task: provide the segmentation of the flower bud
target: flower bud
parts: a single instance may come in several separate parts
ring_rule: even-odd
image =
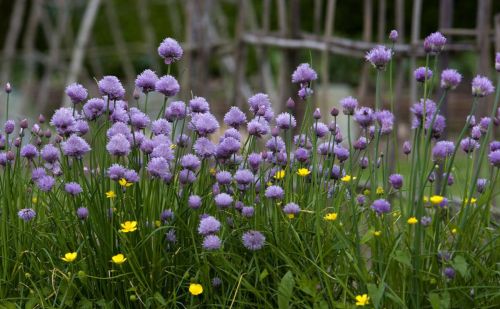
[[[331,109],[331,112],[330,112],[333,117],[337,117],[339,115],[339,111],[338,109],[334,107],[334,108]]]
[[[28,120],[26,119],[24,119],[20,121],[20,128],[24,129],[28,128]]]
[[[44,116],[45,115],[40,114],[38,117],[38,122],[41,124],[45,123],[45,119],[46,120]]]
[[[7,94],[11,93],[12,89],[11,85],[8,81],[5,85],[5,88],[4,89]]]
[[[289,109],[294,109],[295,105],[295,103],[293,99],[291,98],[289,98],[286,103],[286,107]]]

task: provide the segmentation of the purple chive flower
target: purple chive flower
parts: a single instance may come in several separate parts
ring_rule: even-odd
[[[443,50],[444,46],[446,43],[446,38],[439,32],[434,32],[425,38],[424,43],[424,48],[425,52],[434,55],[439,53]]]
[[[281,187],[276,185],[272,185],[267,188],[265,192],[265,197],[272,199],[279,200],[283,198],[284,196],[284,191]]]
[[[432,121],[434,117],[430,117],[426,118],[426,122],[425,127],[428,130],[432,122],[432,125],[431,133],[434,138],[439,138],[444,131],[446,127],[446,120],[444,116],[440,115],[436,115],[436,116],[433,124]]]
[[[195,97],[189,101],[189,107],[192,113],[205,113],[209,111],[210,109],[209,104],[205,98],[201,97]]]
[[[431,224],[432,220],[432,218],[428,216],[424,216],[420,219],[420,223],[425,227],[429,226]]]
[[[375,117],[380,127],[380,132],[383,136],[384,135],[391,133],[393,129],[394,121],[394,116],[390,111],[386,110],[382,110],[375,113]]]
[[[316,135],[317,136],[320,138],[324,137],[329,131],[328,126],[321,122],[315,122],[312,127],[312,128]]]
[[[194,209],[198,209],[201,207],[202,201],[200,196],[196,195],[190,195],[188,199],[188,204],[189,208]]]
[[[208,112],[202,114],[200,113],[193,115],[191,122],[193,129],[199,136],[207,136],[215,132],[219,129],[219,124],[215,116]]]
[[[216,250],[220,249],[221,245],[221,241],[219,237],[215,235],[208,235],[204,237],[203,243],[202,245],[205,250]]]
[[[226,193],[218,193],[214,198],[216,206],[220,208],[226,208],[230,207],[233,202],[233,200],[232,196]]]
[[[488,180],[483,178],[479,178],[477,181],[476,188],[477,186],[477,191],[480,193],[484,193],[485,190],[488,182]]]
[[[354,149],[359,150],[364,150],[367,146],[367,139],[365,137],[361,136],[354,142],[353,147]]]
[[[247,125],[248,134],[258,137],[261,137],[269,133],[270,129],[268,122],[264,119],[260,118],[254,118],[254,119],[250,121]]]
[[[81,159],[85,154],[91,150],[90,146],[88,144],[85,140],[78,136],[74,134],[73,133],[66,141],[62,143],[62,148],[64,155],[77,158],[77,159]]]
[[[108,177],[112,180],[114,180],[116,181],[124,177],[126,170],[124,167],[119,164],[113,164],[108,168],[107,173]]]
[[[452,90],[456,88],[461,81],[462,80],[462,76],[457,70],[451,69],[446,69],[442,71],[441,76],[441,88],[446,89],[450,89]]]
[[[50,191],[55,184],[55,180],[53,177],[49,176],[43,176],[36,181],[36,183],[38,187],[41,191],[46,192]]]
[[[174,159],[174,155],[172,150],[169,144],[160,144],[153,148],[152,154],[151,152],[151,157],[155,158],[157,157],[161,157],[165,159],[169,162],[173,160]]]
[[[179,182],[184,185],[194,183],[196,179],[196,175],[195,172],[187,169],[184,169],[180,171],[179,176]]]
[[[169,136],[172,130],[171,124],[166,120],[164,119],[160,119],[153,121],[151,124],[151,131],[152,131],[154,135],[158,135],[162,134],[168,136]]]
[[[122,134],[119,133],[111,137],[109,141],[106,146],[106,150],[112,155],[117,156],[126,156],[130,153],[131,149],[131,145],[127,138]]]
[[[491,82],[488,78],[483,76],[477,75],[472,81],[472,95],[475,97],[484,97],[489,95],[493,93],[494,91],[494,87]]]
[[[391,60],[392,56],[392,51],[384,46],[380,45],[379,45],[368,51],[365,57],[366,60],[372,64],[374,68],[381,70],[385,68],[388,62]]]
[[[354,115],[354,113],[356,109],[358,106],[358,100],[354,98],[351,96],[350,96],[340,100],[340,103],[343,109],[343,113],[346,115]]]
[[[475,140],[479,140],[481,138],[482,134],[481,130],[478,124],[471,129],[471,137]]]
[[[169,164],[168,162],[165,158],[161,157],[155,157],[150,160],[147,166],[147,170],[151,176],[156,177],[162,177],[166,174],[169,173]]]
[[[285,112],[280,114],[276,117],[276,123],[277,127],[283,130],[286,130],[291,129],[296,127],[297,123],[295,117],[289,113]]]
[[[177,136],[176,141],[177,146],[181,148],[184,148],[188,146],[190,142],[190,137],[188,135],[184,134],[179,134],[181,135]]]
[[[423,67],[418,67],[414,72],[414,76],[417,82],[425,82],[426,80],[430,80],[432,77],[433,73],[429,68]]]
[[[460,143],[460,146],[463,151],[467,153],[472,153],[475,149],[479,148],[479,146],[478,142],[471,138],[467,137],[468,138],[464,138]]]
[[[301,63],[296,69],[293,73],[292,76],[292,83],[296,83],[300,84],[302,88],[309,84],[313,81],[317,79],[317,73],[312,69],[308,63]]]
[[[245,248],[252,251],[260,250],[264,245],[265,243],[265,237],[261,232],[252,230],[251,231],[245,232],[242,237],[242,241]]]
[[[361,107],[360,109],[356,110],[354,115],[354,119],[361,127],[366,129],[367,128],[371,125],[372,125],[375,117],[372,109],[367,107]]]
[[[492,141],[489,146],[490,153],[491,152],[492,152],[500,149],[500,141]]]
[[[231,137],[239,141],[241,141],[241,135],[237,129],[233,128],[230,128],[225,131],[223,136],[222,139],[229,137]]]
[[[98,83],[98,87],[101,94],[106,96],[111,100],[118,100],[123,98],[125,94],[125,90],[122,85],[118,78],[115,76],[104,76]]]
[[[488,157],[490,164],[496,167],[500,167],[500,150],[496,150],[489,153]]]
[[[454,176],[450,173],[448,177],[447,184],[449,186],[453,185],[454,183]],[[447,177],[446,176],[446,173],[443,173],[443,178]]]
[[[278,137],[271,137],[266,143],[266,148],[273,152],[277,152],[284,151],[286,147],[286,146],[284,142],[281,138],[282,137],[276,136]]]
[[[238,128],[246,122],[246,116],[238,107],[234,106],[230,108],[230,109],[225,115],[223,120],[225,124],[229,126],[234,128]]]
[[[167,97],[171,97],[176,95],[180,90],[180,87],[178,82],[173,76],[169,75],[165,75],[158,79],[158,80],[155,85],[155,91],[156,91],[162,94]]]
[[[452,155],[455,149],[455,146],[453,142],[449,141],[438,141],[432,150],[432,154],[435,161],[438,161],[443,160]]]
[[[160,220],[164,223],[174,219],[174,214],[172,210],[171,209],[167,209],[163,211],[162,212],[160,215]]]
[[[216,173],[216,180],[218,184],[222,185],[226,185],[230,184],[232,180],[232,176],[230,172],[224,171],[220,171]]]
[[[144,129],[149,126],[150,122],[150,118],[144,113],[138,109],[134,107],[130,109],[130,122],[133,127],[138,130],[140,130]]]
[[[456,274],[455,270],[453,269],[455,268],[450,267],[446,267],[443,271],[443,273],[446,278],[451,280],[455,278]]]
[[[169,38],[165,38],[162,42],[158,48],[158,53],[164,60],[165,64],[169,65],[181,59],[181,58],[183,54],[183,50],[179,44],[175,39]]]
[[[22,158],[23,157],[29,160],[33,160],[34,158],[38,157],[39,152],[35,146],[31,144],[28,144],[24,146],[21,148],[20,154]]]
[[[32,181],[36,181],[42,177],[47,175],[45,169],[41,167],[37,167],[39,168],[35,168],[32,170],[31,177]]]
[[[287,203],[283,208],[283,212],[287,215],[291,216],[291,215],[295,216],[295,215],[299,214],[300,210],[301,210],[299,206],[297,204],[293,203]]]
[[[194,171],[199,167],[201,163],[199,159],[199,158],[192,154],[185,154],[181,159],[181,166],[186,169],[188,169]]]
[[[156,73],[149,69],[145,69],[142,73],[138,75],[135,81],[135,85],[136,87],[141,89],[143,93],[148,93],[155,90],[155,86],[157,81],[158,81],[158,77]]]
[[[334,148],[334,153],[341,163],[348,159],[349,155],[349,150],[340,145],[335,145]]]
[[[170,229],[165,235],[165,237],[166,241],[172,244],[174,244],[177,242],[176,231],[174,229]]]
[[[227,137],[222,140],[216,148],[216,152],[217,158],[224,159],[229,159],[233,154],[237,153],[240,147],[240,142],[237,140],[231,137]]]
[[[89,214],[89,210],[85,207],[79,207],[76,212],[77,217],[81,220],[84,220],[88,218]]]
[[[248,103],[251,111],[254,115],[258,113],[259,109],[264,108],[264,112],[271,107],[271,103],[268,95],[263,93],[257,93],[248,99]]]
[[[165,115],[164,115],[167,120],[171,122],[185,118],[187,114],[187,108],[184,102],[182,101],[174,101],[169,104],[165,111]],[[199,115],[205,115],[203,114],[196,114]]]
[[[83,106],[83,112],[85,116],[88,120],[93,120],[99,117],[99,116],[103,114],[106,108],[106,104],[104,100],[100,98],[90,98]]]
[[[122,122],[118,122],[116,123],[115,123],[107,130],[106,135],[108,139],[110,139],[114,136],[120,134],[126,137],[129,141],[132,140],[132,136],[131,131],[128,125]]]
[[[249,207],[245,206],[241,208],[241,213],[243,217],[249,218],[253,217],[254,213],[254,207]]]
[[[240,189],[242,188],[244,189],[250,184],[254,181],[254,177],[253,173],[249,170],[245,169],[241,170],[238,170],[234,175],[234,179],[240,187]]]
[[[391,206],[389,202],[384,199],[377,199],[379,200],[375,200],[371,206],[371,208],[375,211],[377,215],[381,215],[385,213],[387,213],[391,211]]]
[[[18,217],[23,220],[27,222],[30,221],[36,217],[36,211],[30,208],[25,208],[18,211]]]
[[[362,194],[358,194],[360,195],[357,195],[356,200],[357,204],[362,205],[364,205],[366,201],[366,196]]]
[[[7,120],[4,125],[4,130],[7,135],[12,134],[15,128],[15,122],[12,120]]]
[[[65,191],[70,194],[70,195],[75,196],[83,192],[82,188],[81,187],[78,183],[74,182],[70,182],[65,184]]]
[[[403,176],[399,174],[393,174],[389,176],[389,182],[392,186],[394,189],[398,190],[402,188],[403,184]]]
[[[262,162],[262,155],[259,153],[251,153],[248,157],[248,163],[250,167],[253,171],[257,171],[259,167]]]
[[[51,119],[50,124],[55,127],[56,127],[58,133],[62,135],[65,135],[71,133],[72,126],[74,125],[75,121],[72,109],[63,107],[58,109],[54,112],[54,113]]]
[[[217,233],[220,230],[221,224],[215,217],[211,216],[207,216],[203,218],[200,221],[198,228],[198,232],[199,234],[204,236]]]
[[[215,155],[216,149],[216,147],[211,141],[204,137],[200,137],[202,138],[198,138],[194,144],[193,148],[197,156],[201,157],[202,158],[208,158]]]
[[[76,83],[75,83],[68,85],[65,90],[66,95],[70,98],[73,104],[77,104],[82,102],[87,99],[88,93],[87,89],[80,84]]]
[[[12,87],[10,83],[8,82],[7,82],[4,87],[5,92],[8,94],[10,94],[12,90]]]
[[[362,169],[366,169],[369,165],[369,161],[367,157],[365,156],[364,156],[359,159],[359,165],[361,168]]]
[[[309,159],[309,152],[307,149],[303,148],[297,148],[294,154],[296,160],[302,163],[306,163]]]
[[[405,155],[409,155],[411,152],[411,145],[409,141],[405,141],[403,144],[403,152]]]
[[[486,133],[491,122],[491,118],[487,117],[482,117],[479,123],[479,127],[482,133],[484,134]]]
[[[398,32],[395,30],[391,30],[390,34],[389,35],[389,40],[394,43],[397,41],[398,37]]]

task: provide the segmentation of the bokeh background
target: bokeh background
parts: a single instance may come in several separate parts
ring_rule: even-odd
[[[168,35],[178,40],[185,50],[185,57],[174,65],[173,73],[180,81],[182,90],[178,98],[186,101],[193,95],[206,97],[212,105],[212,109],[220,115],[231,105],[244,106],[247,97],[258,92],[267,92],[271,97],[277,112],[283,109],[287,98],[295,98],[297,89],[290,83],[290,75],[299,63],[310,62],[321,76],[315,86],[314,102],[326,111],[346,95],[354,95],[365,105],[371,105],[374,92],[374,72],[363,59],[365,52],[378,43],[389,44],[387,37],[390,29],[397,29],[401,35],[395,49],[394,86],[400,137],[408,133],[408,105],[418,98],[418,88],[412,77],[413,70],[424,63],[422,40],[431,32],[439,30],[448,37],[449,43],[439,62],[439,68],[452,67],[463,73],[465,79],[461,87],[449,97],[445,111],[451,131],[461,126],[470,105],[470,79],[478,73],[493,77],[494,51],[500,49],[500,1],[488,0],[160,0],[0,0],[0,83],[10,82],[13,87],[11,103],[15,118],[34,117],[40,113],[50,115],[52,110],[65,104],[64,89],[67,84],[77,81],[87,87],[92,95],[97,96],[96,81],[104,75],[117,75],[125,85],[131,101],[136,75],[148,67],[164,75],[167,69],[157,54],[157,46]],[[5,93],[0,94],[0,113],[4,113]],[[485,115],[491,102],[485,102],[478,113]],[[386,104],[390,94],[384,93]],[[302,110],[300,103],[297,107],[299,115]]]

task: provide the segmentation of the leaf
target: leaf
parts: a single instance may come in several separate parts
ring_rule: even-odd
[[[362,244],[369,242],[372,238],[373,240],[374,234],[373,236],[374,229],[369,229],[363,236],[360,241],[361,245]]]
[[[157,291],[154,295],[154,299],[161,304],[161,305],[166,306],[167,304],[165,300],[162,295],[158,292]]]
[[[400,250],[396,250],[394,253],[393,258],[397,261],[407,266],[411,267],[411,260],[409,255],[408,252],[407,252]]]
[[[16,305],[13,303],[5,301],[0,301],[0,308],[11,309],[16,309]]]
[[[278,305],[279,309],[282,309],[289,308],[289,303],[291,299],[294,286],[295,286],[295,281],[293,277],[292,271],[288,271],[283,277],[280,282],[278,288]]]
[[[379,308],[380,303],[382,299],[383,293],[385,289],[385,286],[382,282],[378,288],[377,285],[373,284],[369,284],[367,285],[368,293],[370,297],[372,303],[375,308]]]
[[[440,299],[439,294],[431,292],[429,295],[429,301],[433,309],[439,309],[440,307]]]
[[[460,273],[462,277],[466,277],[467,276],[468,264],[466,260],[463,256],[459,255],[457,255],[454,259],[452,264],[455,269]]]
[[[298,288],[303,292],[308,295],[312,297],[315,297],[317,294],[316,284],[315,281],[310,279],[306,277],[304,277],[298,281]]]
[[[262,282],[269,274],[268,270],[266,269],[265,269],[260,273],[259,278],[259,282]]]

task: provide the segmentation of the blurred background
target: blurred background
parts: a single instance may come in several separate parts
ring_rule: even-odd
[[[25,115],[33,117],[41,113],[49,116],[52,110],[65,104],[64,89],[67,84],[77,81],[88,88],[91,96],[98,96],[96,81],[104,75],[117,75],[127,89],[127,98],[131,101],[136,75],[148,67],[160,74],[166,74],[166,67],[157,53],[158,44],[166,37],[173,37],[181,43],[185,52],[183,59],[172,67],[181,85],[180,100],[188,100],[194,95],[207,97],[218,117],[232,105],[244,106],[247,98],[258,91],[271,95],[276,113],[280,111],[289,97],[296,98],[297,89],[289,80],[297,64],[310,61],[319,75],[313,98],[325,113],[343,97],[349,95],[356,96],[363,105],[372,105],[375,73],[363,59],[364,53],[378,43],[390,44],[387,37],[390,29],[397,29],[400,35],[395,50],[394,85],[400,136],[408,131],[408,105],[417,99],[419,92],[412,73],[415,68],[424,64],[423,39],[432,32],[440,30],[449,41],[439,63],[439,68],[454,67],[464,75],[464,82],[449,98],[444,112],[448,117],[448,127],[452,130],[461,127],[470,107],[470,81],[477,72],[493,78],[494,50],[500,50],[500,1],[487,0],[159,0],[0,0],[0,83],[10,82],[13,88],[11,106],[17,119]],[[4,113],[5,95],[4,91],[0,96],[0,114]],[[486,115],[491,99],[481,106],[480,114]],[[389,93],[384,93],[384,103],[389,104]],[[296,104],[299,115],[304,105]]]

